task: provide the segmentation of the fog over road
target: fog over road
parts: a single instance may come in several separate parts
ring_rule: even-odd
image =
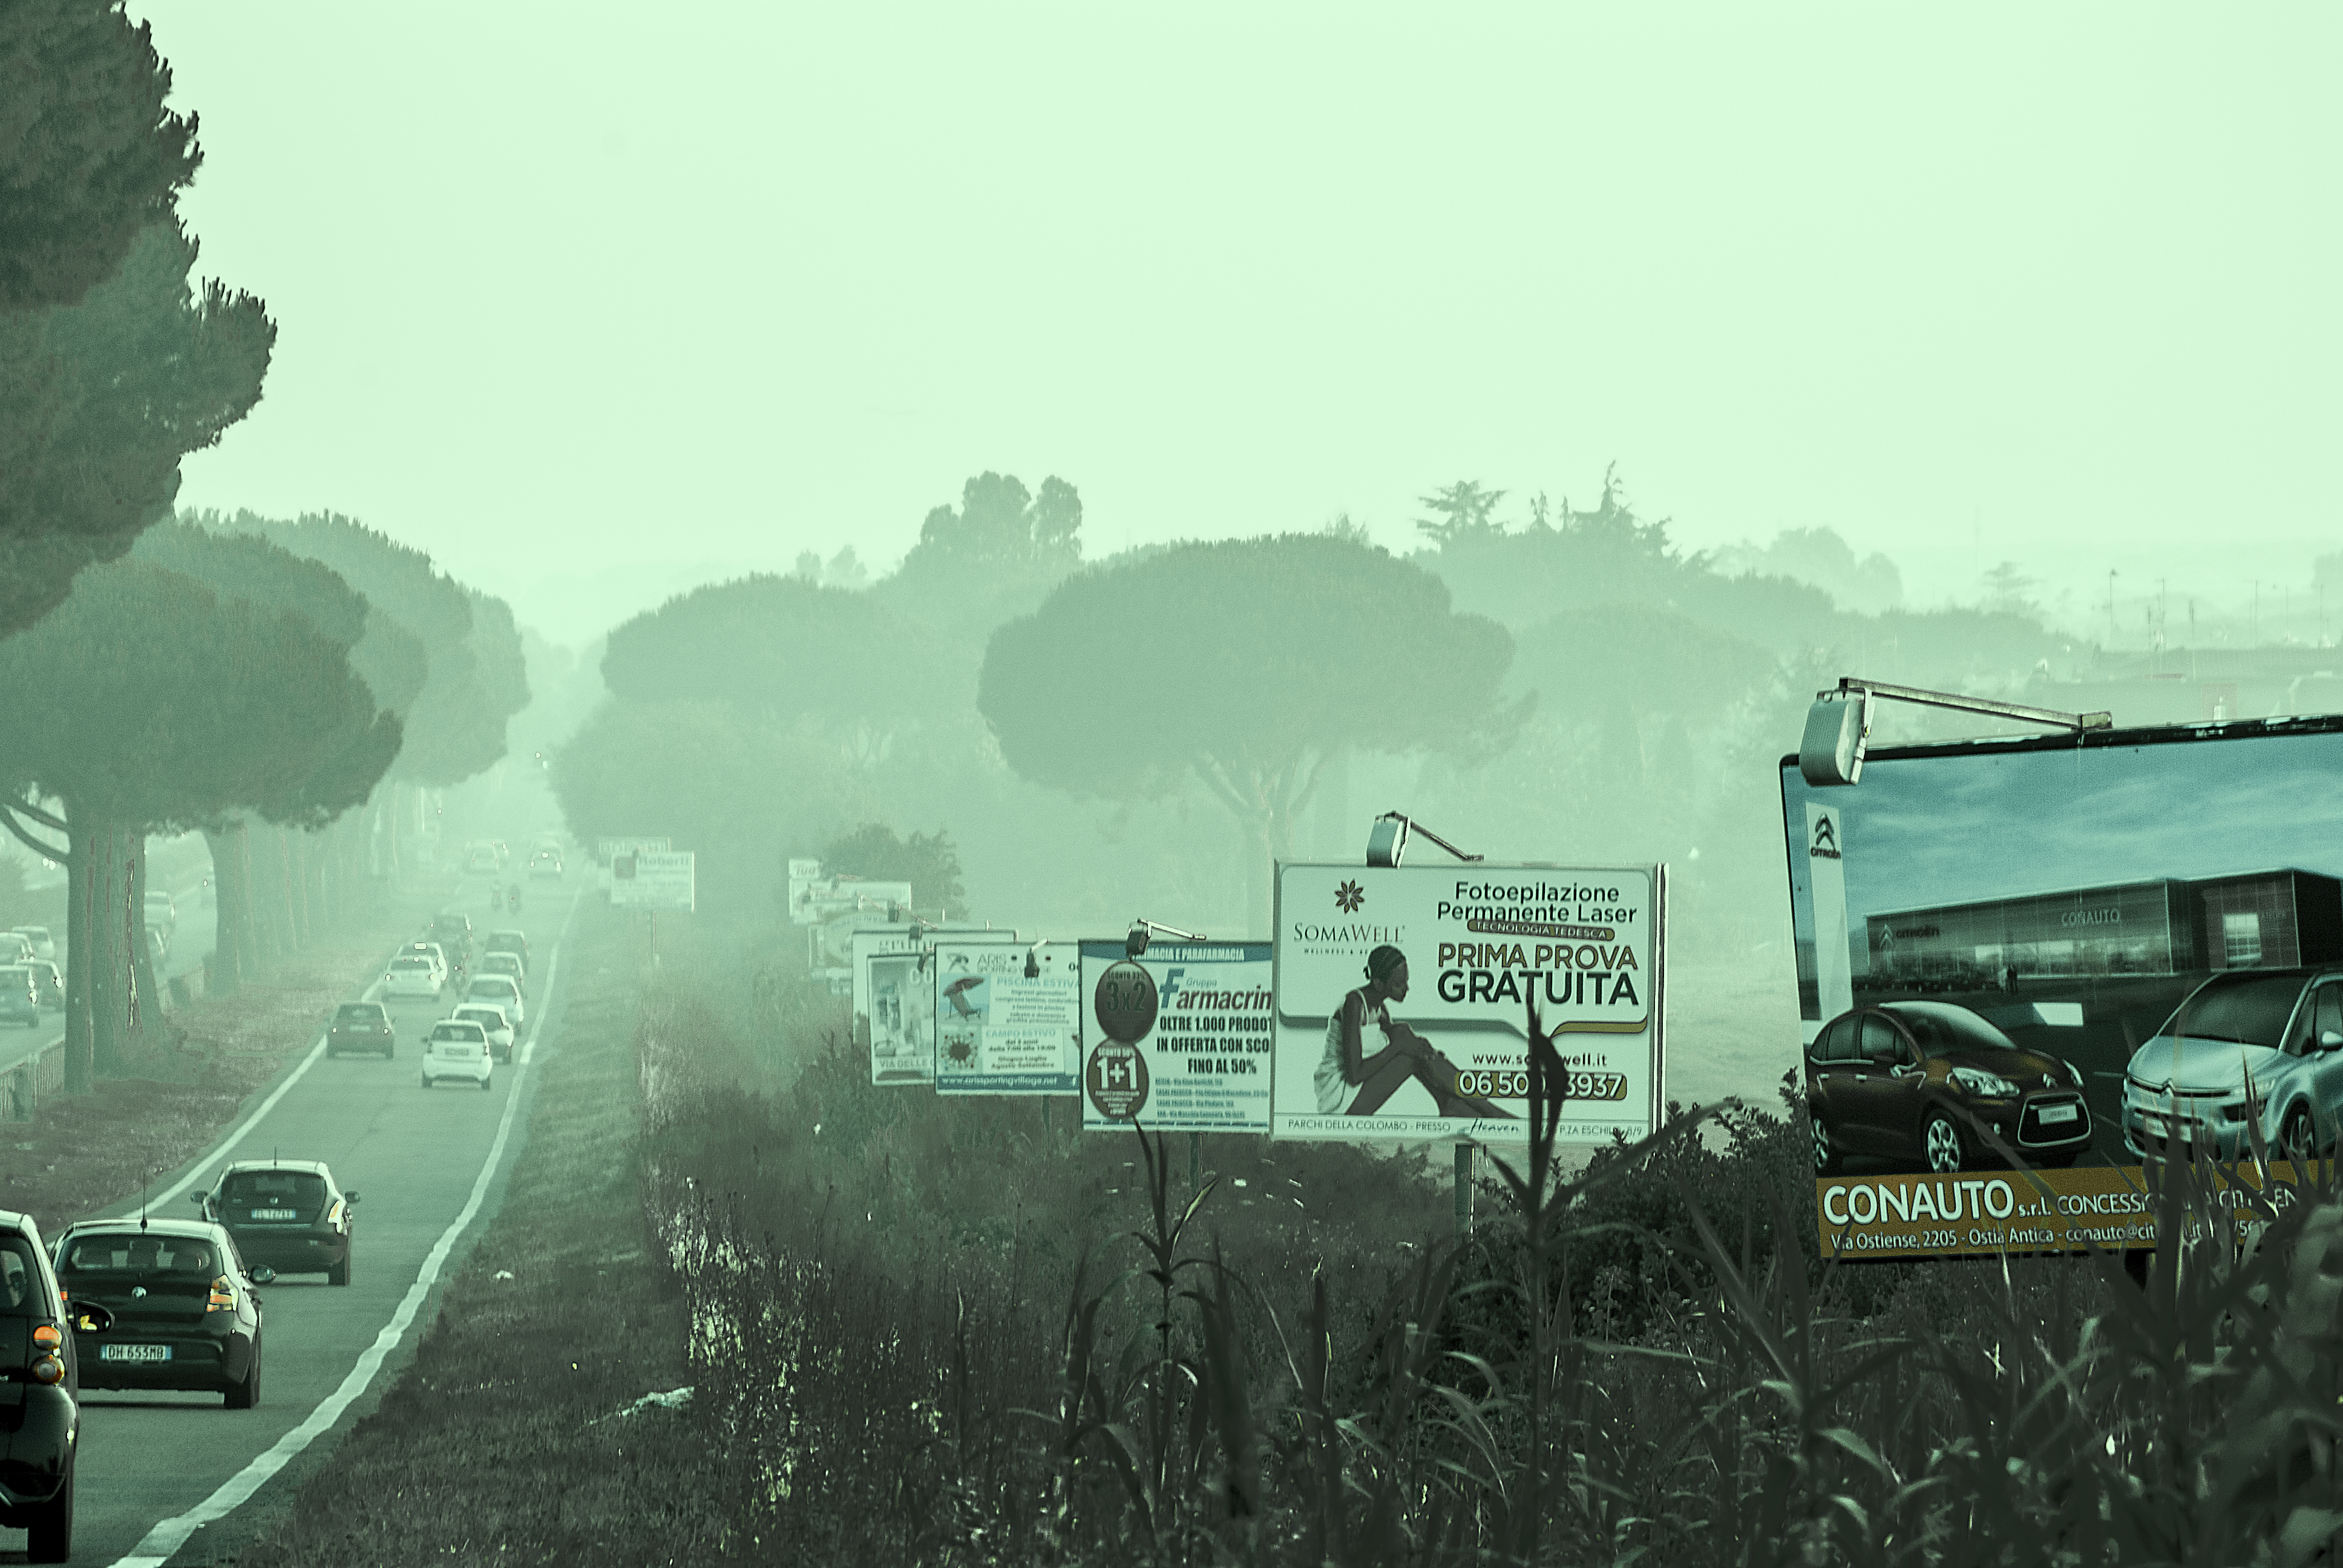
[[[263,1288],[264,1389],[256,1410],[228,1412],[216,1393],[95,1392],[86,1396],[77,1472],[75,1563],[161,1563],[184,1541],[190,1511],[197,1511],[332,1398],[399,1312],[428,1256],[470,1201],[509,1111],[511,1125],[482,1201],[387,1352],[392,1369],[433,1310],[437,1291],[496,1206],[526,1123],[532,1058],[556,1042],[560,1018],[558,940],[590,870],[582,866],[560,884],[535,883],[522,916],[488,916],[485,882],[468,877],[445,908],[471,916],[476,933],[517,925],[532,942],[528,1020],[513,1063],[498,1065],[493,1089],[419,1087],[420,1034],[456,1000],[390,1002],[399,1032],[396,1057],[324,1056],[321,1038],[267,1109],[162,1189],[153,1211],[176,1219],[196,1212],[186,1193],[206,1190],[226,1160],[270,1156],[327,1161],[343,1189],[359,1192],[350,1285],[332,1289],[321,1275],[282,1278]],[[22,1561],[24,1533],[0,1531],[0,1561]],[[107,1212],[136,1213],[135,1202]]]

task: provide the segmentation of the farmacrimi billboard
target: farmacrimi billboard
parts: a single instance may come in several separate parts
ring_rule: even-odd
[[[2255,1121],[2273,1148],[2332,1141],[2343,1107],[2343,717],[1892,748],[1870,752],[1856,785],[1816,789],[1785,758],[1782,782],[1802,1013],[1802,1074],[1814,1125],[1820,1221],[1924,1230],[1932,1242],[1957,1231],[1961,1251],[1983,1250],[2004,1221],[2014,1250],[2041,1243],[2042,1222],[2068,1215],[2136,1244],[2138,1163],[2192,1142],[2228,1160],[2248,1151]],[[2046,1174],[2052,1195],[1978,1184],[2006,1167],[1985,1129]]]
[[[1271,1125],[1272,958],[1270,944],[1259,942],[1155,942],[1134,959],[1121,939],[1080,943],[1080,995],[1084,1130],[1112,1132],[1136,1125],[1152,1131],[1268,1132]]]
[[[1659,867],[1565,867],[1470,863],[1430,866],[1279,865],[1276,888],[1276,1060],[1273,1124],[1278,1138],[1520,1141],[1525,1134],[1528,1010],[1534,1005],[1571,1072],[1558,1135],[1566,1141],[1607,1141],[1615,1130],[1638,1137],[1654,1130],[1661,1092],[1664,893]]]

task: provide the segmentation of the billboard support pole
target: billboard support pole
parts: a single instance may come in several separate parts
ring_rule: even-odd
[[[1201,1185],[1201,1131],[1192,1131],[1189,1134],[1189,1185],[1192,1192]]]
[[[1453,1207],[1455,1234],[1460,1242],[1469,1235],[1473,1218],[1473,1189],[1476,1145],[1470,1141],[1460,1140],[1453,1145],[1454,1187]]]

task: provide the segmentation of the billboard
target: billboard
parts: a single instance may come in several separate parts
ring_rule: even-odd
[[[1473,863],[1417,867],[1282,864],[1276,869],[1274,1134],[1280,1138],[1521,1141],[1525,1135],[1528,1016],[1534,1006],[1570,1071],[1558,1135],[1564,1141],[1608,1141],[1614,1131],[1639,1137],[1654,1130],[1662,1107],[1665,900],[1664,870],[1656,866],[1571,867]]]
[[[615,907],[689,911],[696,908],[696,853],[637,849],[620,852],[611,859],[610,902]]]
[[[1072,1095],[1080,1088],[1078,962],[1073,948],[988,944],[939,937],[932,948],[930,1010],[936,1021],[935,1081],[939,1094]]]
[[[2139,1189],[2138,1162],[2191,1140],[2235,1160],[2257,1119],[2273,1148],[2307,1136],[2323,1147],[2343,1117],[2343,718],[2094,732],[1873,750],[1855,786],[1812,788],[1787,757],[1781,772],[1802,1021],[1801,1076],[1814,1124],[1819,1221],[1853,1202],[1894,1213],[1886,1187],[1858,1201],[1855,1188],[1898,1174],[1946,1176],[2006,1167],[1983,1130],[2101,1207]]]
[[[607,836],[596,838],[593,859],[598,865],[608,866],[619,855],[645,851],[666,851],[671,848],[669,838],[663,836]]]
[[[930,942],[940,934],[969,942],[1013,943],[1014,930],[958,930],[944,931],[913,923],[864,926],[853,930],[848,940],[852,1024],[857,1040],[870,1050],[873,1084],[919,1084],[934,1082],[936,1038]]]
[[[1122,940],[1084,941],[1079,946],[1081,1084],[1084,1131],[1112,1131],[1138,1125],[1152,1131],[1268,1132],[1271,1127],[1273,1038],[1272,945],[1262,942],[1159,942],[1131,959]]]

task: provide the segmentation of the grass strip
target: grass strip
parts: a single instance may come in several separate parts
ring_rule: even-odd
[[[693,1410],[632,1406],[639,1397],[684,1385],[688,1312],[681,1292],[646,1231],[632,1158],[640,1103],[632,1043],[640,983],[626,945],[627,924],[590,900],[580,911],[564,966],[565,1000],[558,1031],[531,1068],[538,1076],[525,1141],[497,1212],[451,1282],[412,1362],[259,1534],[229,1558],[243,1568],[346,1565],[690,1562],[709,1553],[720,1525],[709,1506],[704,1444]]]

